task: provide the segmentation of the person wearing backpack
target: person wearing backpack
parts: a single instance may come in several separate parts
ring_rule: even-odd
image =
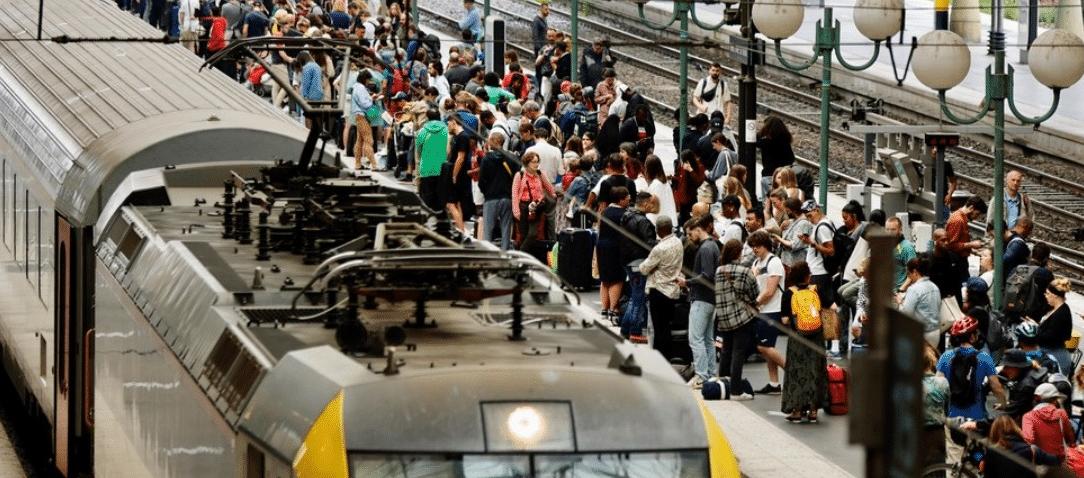
[[[1030,250],[1027,241],[1031,234],[1033,229],[1033,222],[1029,216],[1022,216],[1017,219],[1015,226],[1006,235],[1006,240],[1002,259],[1006,278],[1011,274],[1017,266],[1027,264],[1030,256]]]
[[[816,424],[818,411],[824,402],[827,392],[827,360],[818,348],[824,342],[821,315],[822,305],[816,285],[811,282],[812,274],[806,262],[800,261],[791,266],[787,279],[787,287],[781,298],[781,320],[784,325],[790,325],[803,340],[789,340],[787,348],[785,374],[783,382],[781,411],[787,414],[785,418],[789,422],[809,421]]]
[[[822,213],[820,205],[814,200],[809,199],[802,205],[802,211],[810,222],[814,224],[811,232],[804,235],[799,235],[799,240],[807,246],[805,260],[810,270],[811,276],[810,282],[815,285],[819,296],[822,310],[828,310],[834,302],[833,277],[840,266],[836,261],[834,244],[835,228],[829,219]],[[838,357],[838,341],[835,340],[833,356]]]
[[[999,380],[992,357],[987,353],[974,348],[973,343],[977,338],[979,323],[968,315],[955,320],[950,330],[950,342],[953,347],[942,354],[937,365],[938,374],[947,378],[949,382],[950,396],[947,416],[951,418],[960,417],[977,421],[985,420],[987,416],[986,401],[982,393],[984,381],[988,381],[990,388],[1001,404],[1007,401],[1006,391]]]
[[[634,207],[627,209],[621,217],[621,225],[625,233],[620,236],[619,243],[621,262],[625,268],[630,295],[627,307],[621,321],[621,334],[634,343],[648,343],[643,333],[643,328],[646,324],[647,312],[646,305],[645,276],[639,271],[639,266],[647,257],[657,241],[655,226],[645,215],[657,211],[652,195],[644,190],[636,194]]]

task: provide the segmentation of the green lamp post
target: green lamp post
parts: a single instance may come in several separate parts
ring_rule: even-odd
[[[1003,259],[1005,242],[1004,203],[1004,137],[1006,99],[1012,115],[1024,125],[1037,125],[1051,117],[1058,107],[1061,89],[1071,86],[1084,75],[1084,41],[1074,34],[1063,30],[1049,30],[1041,35],[1032,43],[1029,55],[1029,63],[1032,74],[1041,83],[1053,90],[1053,103],[1045,113],[1036,117],[1029,117],[1021,113],[1015,104],[1013,92],[1013,68],[1006,65],[1004,35],[999,22],[994,22],[990,37],[990,48],[994,55],[994,63],[985,70],[985,97],[978,113],[970,117],[959,117],[950,110],[946,97],[947,90],[957,85],[965,78],[970,67],[971,53],[961,36],[947,30],[939,30],[927,33],[919,39],[913,67],[915,75],[924,85],[937,91],[941,110],[948,119],[959,124],[972,124],[983,120],[990,111],[994,112],[993,126],[994,134],[993,207],[994,229],[994,253],[993,306],[999,310],[1003,305],[1004,270]]]
[[[865,64],[853,65],[844,60],[840,47],[840,22],[833,19],[833,9],[829,7],[824,8],[823,19],[816,24],[816,37],[813,54],[805,63],[794,64],[784,57],[781,46],[782,40],[792,36],[799,30],[804,18],[804,7],[800,0],[756,0],[752,9],[752,20],[759,31],[774,41],[776,55],[780,63],[788,69],[795,71],[805,70],[821,62],[821,95],[819,169],[819,202],[823,208],[827,208],[830,95],[832,60],[833,51],[839,64],[850,70],[857,71],[867,69],[875,63],[879,55],[881,42],[890,43],[890,38],[900,31],[903,4],[903,0],[856,0],[853,16],[854,23],[861,34],[874,42],[874,50],[871,58]]]
[[[656,24],[646,19],[644,8],[648,0],[637,0],[638,10],[641,21],[650,28],[661,31],[667,29],[675,23],[679,22],[679,33],[681,43],[679,49],[679,90],[680,94],[679,117],[679,129],[678,148],[679,152],[684,149],[684,136],[688,118],[688,56],[689,24],[690,20],[700,28],[710,31],[719,30],[725,23],[724,19],[713,25],[703,22],[697,19],[694,0],[675,0],[672,14],[669,20],[661,24]]]

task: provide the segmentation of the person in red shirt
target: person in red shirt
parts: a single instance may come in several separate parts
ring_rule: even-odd
[[[987,204],[979,196],[971,196],[965,204],[954,212],[950,217],[945,227],[945,238],[946,248],[964,258],[968,257],[973,251],[982,247],[983,243],[979,240],[971,241],[969,223],[985,215],[987,211]]]

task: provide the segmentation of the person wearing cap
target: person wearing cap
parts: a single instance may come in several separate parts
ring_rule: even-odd
[[[1028,353],[1021,349],[1015,348],[1004,351],[1000,364],[1001,374],[1009,383],[1006,393],[1008,402],[1000,409],[1003,413],[1007,414],[1018,420],[1030,409],[1034,403],[1032,398],[1037,387],[1049,380],[1050,370],[1028,357]]]
[[[987,418],[986,401],[983,392],[983,381],[988,381],[991,390],[1002,404],[1007,400],[1006,392],[998,378],[993,359],[988,353],[977,350],[973,345],[977,338],[978,324],[974,317],[964,316],[954,322],[950,330],[952,348],[944,352],[939,359],[937,367],[938,374],[948,379],[950,388],[950,397],[947,416],[950,418],[961,417],[973,420],[983,420]],[[1018,357],[1026,360],[1021,352]],[[972,371],[969,376],[966,371]]]
[[[1022,435],[1025,441],[1035,445],[1042,450],[1061,459],[1065,457],[1067,447],[1076,447],[1076,439],[1067,413],[1059,404],[1059,400],[1063,400],[1067,397],[1058,391],[1055,385],[1051,383],[1042,383],[1035,389],[1034,394],[1035,406],[1022,417]]]
[[[833,239],[835,230],[829,218],[822,213],[820,206],[816,201],[811,199],[805,201],[802,206],[802,211],[809,222],[813,224],[812,230],[806,234],[799,234],[798,240],[807,245],[805,260],[809,266],[811,274],[811,283],[815,285],[822,305],[822,310],[829,308],[834,301],[834,289],[832,285],[832,277],[836,271],[827,271],[824,258],[835,254]]]
[[[459,31],[469,30],[473,36],[474,41],[479,41],[483,38],[484,30],[482,19],[482,10],[476,6],[474,0],[464,0],[463,2],[465,13],[458,23]]]

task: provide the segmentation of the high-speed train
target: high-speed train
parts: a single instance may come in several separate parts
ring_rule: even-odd
[[[62,476],[153,477],[738,477],[737,463],[713,417],[658,353],[626,342],[593,321],[594,314],[533,259],[449,234],[412,193],[383,178],[342,178],[286,160],[298,157],[307,133],[301,125],[214,70],[199,71],[200,61],[178,45],[115,41],[35,42],[38,1],[8,0],[0,10],[0,177],[0,340],[3,364],[30,412],[51,430],[55,468]],[[154,38],[161,33],[106,1],[51,0],[44,3],[44,38]]]

